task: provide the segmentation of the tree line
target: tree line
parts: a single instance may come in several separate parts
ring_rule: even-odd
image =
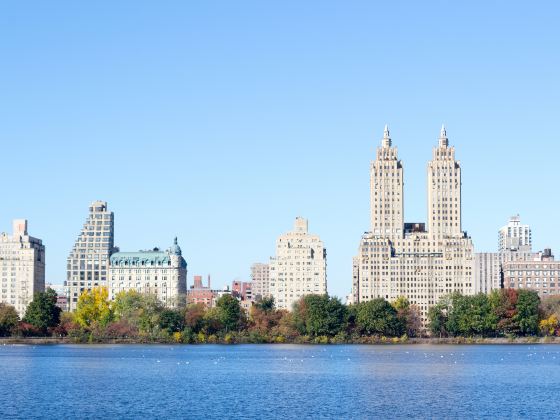
[[[72,342],[104,342],[108,341],[202,343],[347,343],[404,342],[410,338],[427,336],[438,337],[497,337],[549,335],[560,335],[560,297],[551,297],[541,302],[536,292],[525,290],[497,290],[488,295],[464,296],[458,293],[445,296],[429,310],[427,323],[423,327],[419,309],[402,296],[393,302],[377,299],[353,305],[344,305],[338,298],[325,295],[308,295],[299,300],[290,311],[276,309],[272,298],[266,298],[256,303],[246,312],[235,297],[228,295],[221,296],[213,309],[197,304],[179,308],[167,308],[153,296],[141,294],[133,290],[119,293],[112,302],[108,298],[107,289],[101,287],[81,293],[75,312],[62,312],[56,305],[56,294],[52,289],[36,294],[21,321],[12,305],[0,304],[0,336],[39,337],[65,337]]]

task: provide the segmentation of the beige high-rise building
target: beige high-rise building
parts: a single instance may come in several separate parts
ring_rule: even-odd
[[[251,267],[251,277],[253,284],[252,293],[255,299],[258,299],[270,296],[270,285],[269,287],[270,279],[270,268],[269,264],[261,263],[254,263]]]
[[[67,279],[65,283],[69,309],[71,311],[75,310],[80,294],[84,291],[100,286],[108,287],[108,280],[109,258],[114,249],[114,214],[108,210],[107,203],[102,201],[94,201],[89,208],[89,214],[69,256],[67,262]]]
[[[153,295],[167,307],[177,307],[186,305],[187,263],[182,256],[182,252],[175,237],[174,243],[168,250],[162,251],[157,248],[148,251],[130,252],[116,252],[111,255],[109,269],[109,283],[108,288],[110,300],[114,300],[115,296],[122,291],[135,290],[140,293]]]
[[[45,290],[45,248],[41,240],[30,236],[27,230],[27,219],[15,219],[13,223],[12,235],[5,233],[0,234],[0,302],[14,306],[21,318],[24,316],[27,306],[33,299],[34,294]]]
[[[294,303],[304,296],[310,294],[327,294],[326,251],[319,236],[308,233],[308,220],[298,217],[295,221],[294,230],[281,235],[276,241],[276,257],[271,257],[270,266],[270,294],[275,300],[276,308],[291,310]]]
[[[353,298],[357,303],[381,297],[390,301],[405,295],[411,302],[419,307],[425,321],[428,309],[444,295],[457,291],[467,295],[474,292],[473,281],[473,245],[471,239],[461,229],[461,165],[455,158],[454,148],[450,147],[445,128],[441,130],[437,146],[433,150],[433,158],[428,165],[428,230],[423,223],[404,223],[403,164],[398,158],[397,148],[393,147],[388,128],[385,128],[381,146],[377,150],[376,160],[371,164],[371,231],[362,236],[358,255],[353,261]]]

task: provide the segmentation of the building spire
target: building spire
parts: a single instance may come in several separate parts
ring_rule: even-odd
[[[443,123],[440,131],[439,144],[440,149],[441,148],[447,148],[449,143],[448,140],[446,131],[445,126]]]
[[[382,141],[382,147],[385,148],[390,148],[392,144],[392,143],[389,132],[388,125],[386,124],[384,128],[384,133]]]

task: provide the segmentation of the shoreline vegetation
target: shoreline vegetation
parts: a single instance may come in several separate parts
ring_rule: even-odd
[[[78,342],[69,337],[0,337],[0,346],[5,345],[90,345],[94,346],[99,345],[189,345],[196,346],[212,344],[219,345],[241,345],[254,344],[259,345],[263,344],[274,345],[286,344],[291,345],[307,345],[311,346],[322,345],[430,345],[436,346],[441,345],[529,345],[560,344],[560,337],[543,337],[531,336],[529,337],[500,337],[496,338],[480,337],[454,337],[440,338],[422,337],[418,338],[386,337],[368,337],[364,340],[341,342],[331,342],[299,341],[279,343],[275,342],[265,342],[257,343],[246,341],[227,342],[223,341],[208,341],[204,343],[185,343],[169,340],[155,341],[121,338],[107,338],[89,342]]]
[[[141,294],[133,290],[119,293],[113,301],[109,301],[107,289],[101,287],[81,293],[76,312],[62,312],[56,305],[56,294],[52,289],[36,294],[21,321],[13,306],[0,303],[0,344],[185,344],[489,344],[521,344],[560,343],[560,296],[552,296],[541,301],[535,291],[506,289],[496,290],[488,295],[482,294],[467,296],[456,293],[444,296],[428,312],[426,322],[422,323],[420,310],[403,296],[390,303],[382,298],[346,306],[338,298],[325,295],[307,295],[300,299],[290,311],[276,309],[272,298],[266,298],[256,302],[247,313],[233,295],[225,295],[218,299],[215,307],[207,308],[202,305],[191,305],[175,308],[167,308],[153,296]]]

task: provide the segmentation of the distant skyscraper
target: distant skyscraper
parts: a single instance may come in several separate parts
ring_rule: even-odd
[[[500,229],[498,237],[498,252],[515,251],[528,252],[532,252],[532,235],[530,225],[521,224],[519,214],[510,218],[508,224]]]
[[[26,307],[33,299],[34,293],[45,291],[45,248],[41,240],[30,236],[27,231],[27,219],[15,219],[13,223],[13,230],[12,235],[5,233],[0,234],[0,283],[1,289],[0,302],[14,306],[21,317],[25,314]]]
[[[134,290],[140,293],[153,295],[166,306],[171,307],[184,306],[186,298],[187,264],[182,256],[182,252],[175,237],[174,243],[168,250],[162,251],[156,248],[148,251],[130,252],[116,252],[111,255],[109,269],[109,297],[112,301],[117,294],[123,291]]]
[[[398,157],[397,148],[392,146],[389,130],[385,127],[383,138],[377,152],[376,160],[371,164],[370,182],[371,214],[371,231],[362,236],[358,256],[353,259],[353,290],[351,297],[354,302],[362,302],[381,297],[390,301],[404,295],[411,303],[419,306],[425,322],[428,309],[444,295],[457,291],[467,294],[473,294],[473,247],[471,239],[461,229],[461,166],[455,159],[455,149],[449,146],[446,130],[442,127],[437,147],[433,148],[433,158],[428,165],[428,231],[423,223],[404,223],[403,166]]]
[[[75,310],[79,296],[84,291],[99,286],[108,286],[108,279],[109,259],[114,247],[114,213],[108,211],[107,203],[102,201],[94,201],[89,208],[89,215],[76,241],[67,261],[67,279],[65,283],[68,299],[69,310]]]
[[[269,280],[270,267],[269,264],[259,263],[254,263],[251,267],[251,277],[253,284],[253,296],[257,299],[266,297],[270,295]]]
[[[308,220],[298,217],[295,222],[294,230],[284,234],[279,237],[276,244],[276,256],[271,258],[270,269],[270,294],[274,297],[277,308],[291,310],[293,303],[297,301],[303,296],[310,294],[327,294],[326,251],[318,235],[308,234]]]

